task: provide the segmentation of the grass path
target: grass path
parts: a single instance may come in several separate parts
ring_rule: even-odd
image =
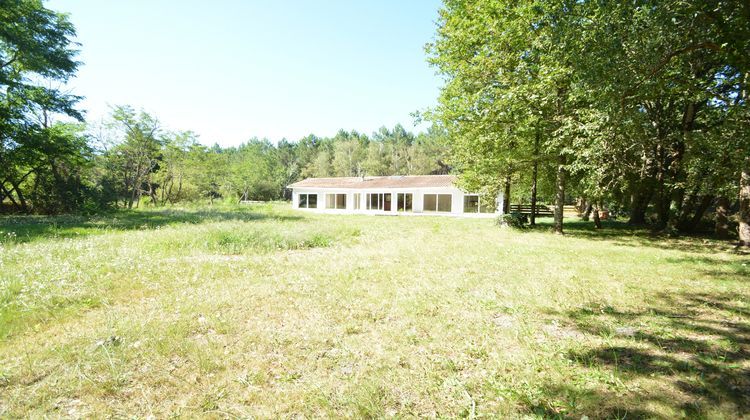
[[[0,219],[0,368],[0,416],[212,415],[217,416],[463,416],[716,417],[733,418],[750,412],[750,261],[720,243],[699,239],[660,242],[613,224],[600,233],[573,223],[563,239],[541,231],[519,233],[494,227],[491,220],[311,215],[273,206],[251,209],[143,211],[96,218]]]

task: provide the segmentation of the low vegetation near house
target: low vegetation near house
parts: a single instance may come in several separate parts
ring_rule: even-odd
[[[554,239],[543,227],[523,232],[497,228],[487,219],[326,215],[290,211],[284,204],[234,208],[175,208],[115,213],[96,217],[0,218],[0,416],[242,416],[484,416],[695,417],[734,418],[750,413],[750,259],[722,243],[702,239],[654,240],[646,233],[611,222],[600,231],[571,221],[567,237]]]

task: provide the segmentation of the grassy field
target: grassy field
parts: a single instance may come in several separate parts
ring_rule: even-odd
[[[565,238],[550,234],[545,228],[524,232],[496,228],[492,220],[422,217],[330,216],[296,212],[283,205],[236,208],[144,210],[96,217],[0,217],[0,416],[125,416],[388,417],[392,416],[465,417],[688,417],[733,418],[750,415],[750,257],[735,253],[728,245],[704,239],[662,240],[612,223],[597,233],[587,224],[570,222]]]

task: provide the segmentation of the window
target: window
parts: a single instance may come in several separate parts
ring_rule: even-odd
[[[451,202],[452,198],[450,194],[439,194],[438,197],[438,207],[437,211],[440,212],[450,212],[451,210]]]
[[[367,210],[374,210],[391,211],[391,193],[367,193]]]
[[[326,194],[326,209],[346,209],[346,194]]]
[[[451,204],[452,196],[449,194],[424,194],[424,201],[423,210],[426,212],[451,212]]]
[[[463,208],[464,213],[479,213],[479,195],[465,195],[464,198],[464,210]]]
[[[354,207],[353,205],[354,210],[359,210],[360,208],[361,194],[357,193],[356,192],[353,196],[354,201],[353,202]]]
[[[468,194],[464,196],[464,213],[494,213],[495,210],[491,204],[491,200],[484,199],[477,194]]]
[[[397,211],[403,211],[408,212],[412,211],[412,207],[413,195],[410,193],[397,193]]]
[[[298,208],[317,208],[317,194],[299,194],[299,201]]]
[[[367,194],[367,209],[370,210],[378,210],[382,209],[380,199],[382,196],[382,194]]]
[[[425,194],[424,196],[424,200],[423,207],[424,211],[436,211],[437,205],[437,195],[435,194]]]

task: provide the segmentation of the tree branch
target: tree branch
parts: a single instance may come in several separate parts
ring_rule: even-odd
[[[720,45],[713,42],[700,42],[702,43],[693,44],[677,50],[672,51],[661,59],[651,71],[640,81],[634,86],[626,91],[623,97],[623,101],[633,95],[634,91],[659,72],[674,58],[680,55],[703,49],[707,49],[715,51],[720,51],[721,47]]]

